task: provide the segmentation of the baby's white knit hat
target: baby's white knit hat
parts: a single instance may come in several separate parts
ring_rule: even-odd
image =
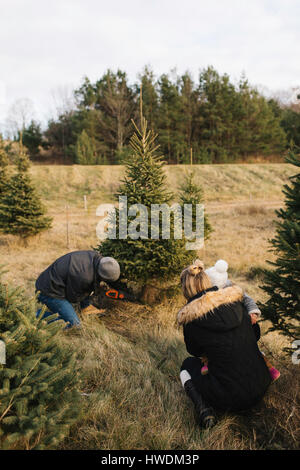
[[[213,286],[218,286],[216,287],[221,288],[225,287],[225,285],[228,279],[228,272],[227,274],[228,267],[228,263],[220,258],[215,264],[215,265],[205,270],[206,275],[207,274],[211,281]]]

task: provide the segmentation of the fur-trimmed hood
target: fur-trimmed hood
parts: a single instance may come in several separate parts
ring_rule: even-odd
[[[207,292],[202,296],[186,304],[178,313],[177,320],[179,325],[185,325],[199,318],[199,319],[205,316],[209,312],[222,306],[227,306],[236,302],[242,301],[243,297],[243,292],[240,287],[235,285],[235,286],[228,287],[214,291]]]

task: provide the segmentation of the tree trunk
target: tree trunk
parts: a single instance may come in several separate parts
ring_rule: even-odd
[[[162,299],[162,292],[160,288],[150,285],[145,285],[143,286],[141,294],[140,301],[147,304],[152,305],[159,303]]]

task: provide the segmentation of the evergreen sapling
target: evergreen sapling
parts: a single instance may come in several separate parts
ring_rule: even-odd
[[[277,258],[275,262],[268,262],[275,269],[269,270],[264,270],[264,284],[262,289],[268,294],[269,298],[265,304],[260,306],[264,317],[272,322],[271,331],[278,330],[283,334],[292,339],[296,340],[300,338],[300,226],[300,172],[299,172],[290,178],[290,185],[285,185],[283,191],[285,195],[285,208],[276,211],[278,218],[276,235],[271,241],[273,247],[273,251],[277,254]],[[300,165],[299,155],[290,152],[286,160],[299,169]]]
[[[48,323],[35,315],[36,308],[34,299],[27,299],[21,289],[8,286],[0,280],[0,339],[6,344],[6,364],[0,364],[0,449],[36,449],[53,448],[67,436],[71,425],[78,419],[80,412],[80,396],[77,390],[79,386],[79,378],[74,351],[63,344],[60,337],[62,326],[60,321]]]
[[[117,239],[106,239],[96,248],[105,256],[111,256],[117,259],[120,264],[122,274],[125,278],[145,285],[149,279],[166,279],[174,277],[193,255],[184,249],[184,239],[174,239],[174,220],[171,216],[170,239],[162,239],[161,235],[158,239],[151,238],[151,207],[154,203],[158,205],[169,204],[175,196],[167,189],[166,177],[163,168],[163,163],[158,152],[158,146],[155,142],[156,136],[152,130],[148,130],[146,120],[143,116],[141,103],[141,125],[140,129],[134,124],[135,132],[131,138],[130,143],[132,154],[126,163],[126,172],[116,197],[126,196],[128,207],[138,203],[144,205],[147,209],[146,221],[148,228],[144,231],[142,218],[128,215],[128,225],[133,224],[137,235],[135,240],[129,237],[122,239],[118,237],[120,219],[119,221],[120,212],[116,209],[116,229]],[[160,235],[162,231],[161,224],[159,228]]]
[[[35,189],[32,184],[28,171],[30,163],[27,155],[22,146],[21,147],[17,162],[17,171],[7,182],[5,186],[5,191],[0,201],[0,231],[6,234],[18,235],[23,240],[26,246],[28,238],[33,236],[51,227],[51,218],[44,215],[46,210],[41,203]]]
[[[197,204],[204,204],[204,197],[202,188],[196,183],[195,178],[195,174],[192,170],[185,175],[182,185],[180,187],[180,202],[183,208],[185,204],[192,206],[192,228],[194,232],[196,229],[196,208]],[[208,239],[213,230],[206,214],[204,214],[203,222],[204,224],[204,240]]]

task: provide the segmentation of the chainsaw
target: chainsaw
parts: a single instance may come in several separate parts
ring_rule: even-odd
[[[118,300],[127,302],[131,302],[140,303],[137,297],[129,287],[125,283],[121,281],[117,281],[109,284],[106,282],[100,282],[100,288],[106,299],[114,300]]]
[[[109,298],[109,299],[118,300],[128,301],[132,302],[136,302],[137,300],[133,295],[128,292],[111,288],[106,291],[105,292],[105,296]]]

